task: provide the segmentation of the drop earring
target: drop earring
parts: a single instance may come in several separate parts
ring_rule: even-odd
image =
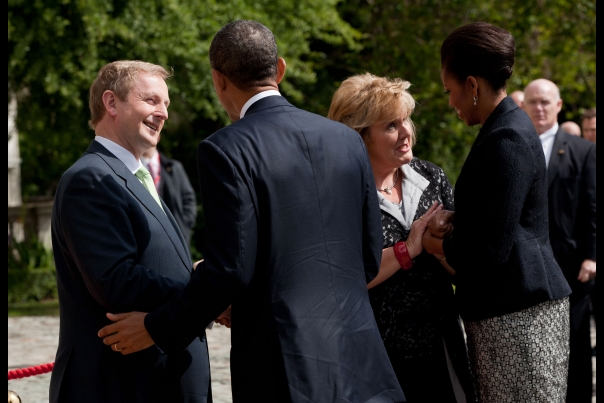
[[[478,97],[476,96],[474,96],[473,99],[474,102],[473,103],[474,106],[478,105],[477,104]]]

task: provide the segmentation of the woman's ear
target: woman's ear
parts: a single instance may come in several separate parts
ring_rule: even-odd
[[[468,76],[467,81],[466,79],[467,86],[468,84],[470,88],[473,96],[478,96],[478,82],[474,76]]]

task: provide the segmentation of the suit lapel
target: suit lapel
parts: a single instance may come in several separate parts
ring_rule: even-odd
[[[126,167],[123,162],[116,157],[98,142],[93,141],[88,151],[99,155],[109,166],[114,172],[118,176],[124,180],[125,187],[140,203],[145,208],[157,219],[164,229],[174,246],[187,269],[191,273],[192,265],[189,253],[185,245],[184,240],[171,213],[168,208],[162,200],[162,204],[166,212],[163,211],[149,192],[135,176]]]
[[[561,160],[566,157],[567,149],[567,142],[565,138],[565,134],[563,130],[559,129],[556,133],[554,143],[552,147],[548,169],[548,188],[549,188],[558,174]]]
[[[162,199],[162,203],[165,210],[165,214],[172,225],[172,227],[175,231],[180,241],[181,245],[187,245],[186,241],[175,218],[167,206]],[[179,254],[183,259],[183,252],[185,257],[184,261],[190,273],[192,269],[192,263],[189,252],[186,248],[184,251],[179,250]],[[175,246],[179,244],[180,243],[175,243]]]

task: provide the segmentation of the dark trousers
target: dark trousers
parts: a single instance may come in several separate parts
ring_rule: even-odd
[[[570,347],[567,398],[567,403],[591,403],[593,386],[592,377],[592,355],[590,331],[590,296],[586,295],[570,304]]]
[[[452,387],[445,357],[444,348],[441,348],[431,356],[418,358],[406,359],[402,359],[390,358],[394,370],[408,403],[456,403],[456,398]]]

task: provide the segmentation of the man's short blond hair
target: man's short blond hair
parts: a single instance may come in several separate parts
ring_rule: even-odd
[[[415,108],[415,102],[412,96],[407,90],[411,86],[410,82],[397,78],[378,77],[369,73],[351,76],[343,82],[334,94],[328,115],[330,119],[341,122],[355,130],[367,141],[368,127],[377,122],[384,122],[397,119],[402,113],[409,119]],[[416,137],[415,132],[415,127],[412,123],[412,130],[411,145],[415,144]]]
[[[89,122],[89,126],[94,130],[97,124],[103,117],[106,112],[102,97],[105,91],[110,90],[114,92],[119,100],[125,102],[128,98],[133,87],[138,74],[141,72],[162,77],[165,80],[172,75],[172,71],[168,71],[162,66],[146,62],[134,60],[121,60],[106,64],[99,71],[96,78],[92,84],[89,93],[89,105],[91,116]]]

